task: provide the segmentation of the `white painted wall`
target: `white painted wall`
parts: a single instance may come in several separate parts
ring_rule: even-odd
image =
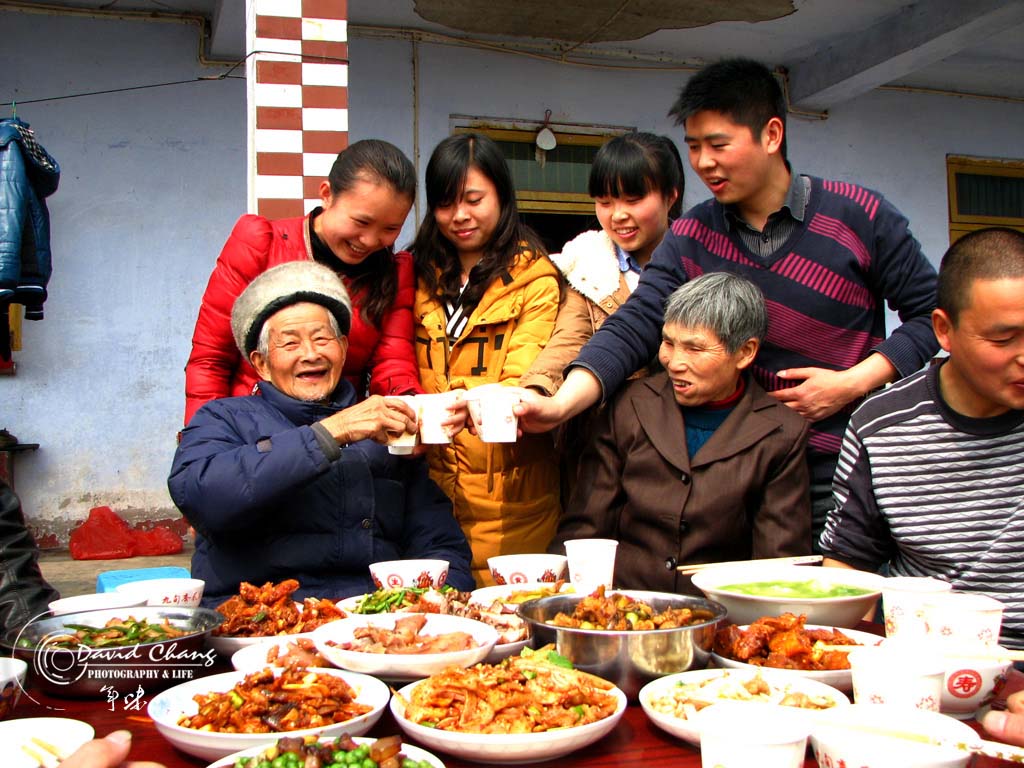
[[[97,503],[159,519],[173,512],[164,486],[183,409],[183,369],[201,293],[223,241],[245,205],[245,82],[233,80],[23,105],[17,110],[63,167],[61,189],[50,199],[56,265],[45,321],[25,325],[25,349],[17,355],[19,375],[0,379],[0,426],[43,448],[18,460],[17,487],[36,527],[63,532]],[[877,91],[836,109],[825,122],[790,118],[790,156],[797,170],[861,183],[881,191],[908,215],[929,256],[936,261],[947,245],[946,153],[1024,158],[1024,105]],[[434,145],[448,133],[452,113],[538,120],[551,108],[555,122],[631,125],[682,139],[666,114],[686,73],[618,72],[556,65],[510,55],[434,45],[419,46],[419,167],[421,172]],[[0,101],[30,99],[185,79],[217,73],[197,64],[195,31],[188,26],[24,14],[0,10],[6,44],[0,48]],[[350,138],[387,138],[413,156],[412,45],[404,41],[351,40]],[[707,197],[699,181],[688,171],[687,206]],[[411,216],[398,242],[412,239],[415,224]]]

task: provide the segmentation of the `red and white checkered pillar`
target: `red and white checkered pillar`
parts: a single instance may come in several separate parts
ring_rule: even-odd
[[[336,155],[348,144],[347,0],[247,0],[248,211],[273,219],[304,215],[319,202],[319,183],[327,177]]]

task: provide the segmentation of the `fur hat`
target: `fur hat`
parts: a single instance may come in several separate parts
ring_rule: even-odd
[[[266,320],[280,310],[295,304],[306,302],[322,305],[334,315],[343,336],[350,331],[352,307],[349,296],[340,278],[329,268],[313,261],[302,260],[283,263],[268,270],[257,277],[235,300],[231,314],[231,327],[236,344],[245,359],[257,347],[259,336]]]

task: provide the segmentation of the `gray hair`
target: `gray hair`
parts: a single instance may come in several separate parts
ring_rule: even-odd
[[[670,295],[665,306],[664,323],[692,328],[703,327],[713,332],[731,354],[738,351],[745,342],[752,338],[762,341],[767,333],[768,319],[763,295],[758,287],[748,280],[730,272],[715,272],[702,275],[685,283]]]
[[[265,361],[269,353],[269,324],[273,314],[264,321],[261,327],[257,342],[256,350]],[[332,330],[339,339],[343,336],[338,322],[333,312],[327,311],[328,317]]]

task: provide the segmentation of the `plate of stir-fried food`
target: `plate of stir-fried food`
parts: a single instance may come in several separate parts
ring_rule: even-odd
[[[713,648],[712,659],[716,666],[734,668],[766,667],[794,677],[802,677],[830,685],[844,691],[852,690],[852,680],[847,653],[839,650],[829,650],[830,646],[877,645],[883,638],[866,632],[806,624],[806,616],[785,613],[777,617],[762,617],[746,627],[728,623],[717,630]]]
[[[240,585],[239,593],[218,606],[216,610],[225,617],[224,623],[210,635],[209,644],[220,653],[229,656],[245,646],[261,642],[271,636],[308,634],[323,624],[347,617],[347,613],[337,604],[329,599],[307,598],[300,602],[294,599],[293,594],[300,586],[298,581],[290,579],[276,584],[268,582],[260,587],[244,582]]]
[[[393,716],[407,736],[433,749],[485,764],[527,763],[556,758],[595,742],[612,730],[621,718],[627,705],[625,694],[609,682],[577,669],[547,646],[536,651],[525,648],[521,655],[508,657],[497,665],[481,664],[465,669],[451,668],[396,691],[390,704]]]
[[[467,618],[438,614],[399,613],[356,616],[324,625],[311,635],[319,652],[333,664],[341,668],[378,676],[388,680],[413,680],[425,677],[451,666],[468,666],[484,660],[498,640],[497,630],[487,624]]]
[[[700,744],[700,735],[692,720],[699,711],[723,701],[735,701],[789,707],[812,713],[850,704],[849,699],[839,690],[820,682],[779,674],[775,670],[705,669],[669,675],[650,682],[641,689],[639,696],[640,704],[652,722],[668,732],[696,746]]]
[[[362,735],[379,719],[390,696],[387,686],[376,678],[332,668],[287,667],[283,669],[266,669],[252,673],[230,672],[197,679],[179,685],[153,697],[147,711],[162,735],[176,747],[190,754],[212,760],[240,750],[265,744],[279,734],[300,737],[315,735]]]
[[[359,767],[372,764],[380,768],[444,768],[444,764],[435,756],[428,751],[412,745],[402,743],[401,737],[396,735],[379,738],[355,737],[343,734],[337,737],[283,737],[273,745],[241,751],[210,764],[207,768],[278,768],[283,764],[288,768],[325,768],[331,766],[350,766]]]

